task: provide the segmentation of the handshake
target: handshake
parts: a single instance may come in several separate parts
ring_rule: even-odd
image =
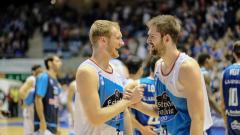
[[[125,91],[123,97],[123,99],[130,101],[130,105],[133,105],[138,103],[141,102],[142,97],[143,99],[143,94],[145,85],[141,85],[135,81],[133,81],[129,83],[125,86]]]

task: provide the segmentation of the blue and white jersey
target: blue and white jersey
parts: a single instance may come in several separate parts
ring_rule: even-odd
[[[240,64],[234,64],[229,66],[224,70],[222,84],[223,91],[223,95],[225,103],[225,109],[227,117],[227,122],[228,134],[231,135],[239,135],[240,133]]]
[[[184,90],[178,79],[179,75],[179,71],[182,63],[186,61],[191,59],[189,56],[184,53],[181,53],[177,59],[174,65],[172,70],[169,74],[165,75],[163,75],[161,69],[162,59],[159,60],[156,65],[155,80],[156,98],[159,116],[160,116],[161,134],[162,135],[189,135],[190,133],[191,118],[190,117],[187,106],[187,101],[185,96],[183,92]],[[212,124],[212,119],[211,117],[209,104],[204,80],[202,75],[202,81],[201,79],[202,84],[202,88],[204,96],[204,112],[205,110],[204,117],[204,127],[203,132],[207,130]]]
[[[41,73],[37,78],[36,83],[36,87],[35,95],[43,97],[42,98],[42,99],[44,114],[47,126],[47,128],[51,133],[56,134],[57,130],[58,118],[59,98],[59,93],[60,95],[61,89],[60,85],[57,80],[58,79],[52,78],[47,72],[43,72],[45,73]],[[40,121],[36,111],[36,107],[34,107],[34,130],[37,131],[39,130]]]
[[[139,81],[140,84],[144,84],[147,86],[144,88],[144,92],[142,101],[149,104],[155,104],[155,92],[154,79],[150,77],[145,77],[147,78],[141,78]],[[155,127],[153,130],[157,132],[155,133],[159,133],[159,131],[160,123],[159,118],[151,117],[141,112],[134,109],[132,111],[135,116],[136,120],[141,123],[141,124],[145,126],[149,125]],[[135,135],[141,135],[141,134],[137,129],[135,132]]]
[[[28,105],[32,105],[34,102],[34,98],[35,86],[36,78],[33,76],[29,76],[27,79],[27,81],[30,80],[33,82],[33,85],[27,96],[24,100],[24,104],[30,106]]]
[[[124,116],[123,112],[114,117],[110,120],[105,123],[105,124],[97,126],[93,126],[88,120],[82,108],[82,104],[80,101],[80,97],[78,92],[76,93],[75,104],[74,122],[74,126],[75,134],[78,135],[108,135],[112,135],[123,134],[124,128]],[[94,68],[98,77],[98,90],[101,107],[106,107],[114,104],[121,100],[123,96],[123,80],[122,80],[120,75],[114,70],[113,69],[111,73],[103,70],[91,60],[89,59],[85,61],[79,66],[89,66],[89,68]]]

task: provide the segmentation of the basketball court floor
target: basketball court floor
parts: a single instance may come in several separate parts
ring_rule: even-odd
[[[23,135],[23,127],[22,118],[3,118],[5,119],[0,119],[0,135]],[[225,135],[225,129],[223,128],[218,127],[214,127],[212,131],[211,130],[211,135]],[[67,124],[61,124],[61,128],[60,129],[61,135],[69,135],[68,127]]]
[[[23,127],[22,118],[9,118],[5,119],[0,119],[0,135],[23,135]],[[69,132],[67,127],[66,124],[61,124],[61,128],[60,129],[61,135],[68,135]]]

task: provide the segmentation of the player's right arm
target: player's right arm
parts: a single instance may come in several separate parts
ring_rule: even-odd
[[[143,102],[139,102],[137,103],[132,105],[131,108],[133,108],[149,116],[155,117],[159,117],[158,114],[158,109],[156,105],[148,104]],[[132,89],[135,86],[137,86],[135,85],[140,83],[136,81],[133,81],[129,83],[125,86],[125,96],[123,98],[127,99],[131,98],[132,92],[131,88]]]
[[[98,92],[98,77],[95,69],[89,66],[83,66],[78,69],[76,76],[77,90],[77,91],[80,96],[80,102],[82,103],[84,112],[87,116],[88,120],[94,125],[100,125],[104,123],[112,118],[122,112],[129,106],[140,101],[142,97],[143,87],[141,93],[139,90],[135,90],[133,98],[130,99],[132,100],[126,100],[124,99],[120,101],[113,105],[106,107],[102,108],[101,106],[99,97]]]
[[[30,78],[28,78],[24,84],[20,87],[19,91],[19,95],[21,99],[25,99],[27,96],[29,92],[29,91],[33,86],[33,82],[34,80]]]
[[[44,109],[42,101],[42,99],[45,95],[47,91],[48,77],[48,75],[46,74],[40,74],[38,77],[37,81],[36,79],[36,91],[35,89],[36,93],[35,102],[36,111],[40,121],[40,130],[44,131],[45,130],[47,126],[46,127],[46,122],[44,114]]]
[[[135,104],[132,106],[131,107],[149,116],[155,117],[159,117],[158,113],[158,109],[156,105],[149,104],[142,102],[138,102],[140,103]]]

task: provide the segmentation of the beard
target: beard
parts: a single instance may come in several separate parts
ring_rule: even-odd
[[[158,42],[155,46],[151,45],[150,52],[151,55],[156,56],[160,56],[161,57],[165,54],[166,48],[162,41]]]
[[[154,48],[152,50],[151,48],[150,54],[154,56],[157,56],[158,55],[158,51]]]

